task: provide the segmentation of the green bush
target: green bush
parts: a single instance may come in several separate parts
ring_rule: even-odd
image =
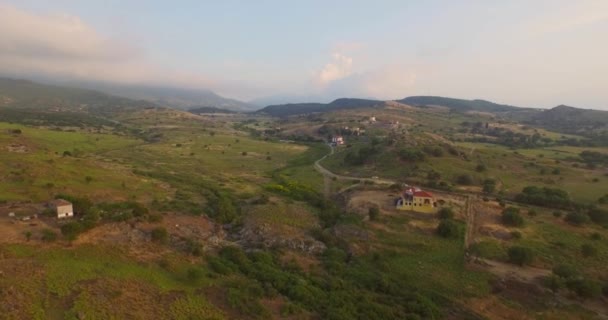
[[[597,256],[598,252],[597,248],[589,244],[584,244],[582,245],[581,246],[581,252],[584,257],[593,257]]]
[[[589,210],[588,215],[590,219],[590,220],[599,225],[604,226],[608,226],[608,211],[596,208],[592,208],[594,209]]]
[[[456,222],[450,219],[443,219],[439,224],[436,230],[437,234],[442,237],[447,238],[455,238],[459,236],[459,228]]]
[[[456,179],[456,183],[460,184],[461,185],[473,185],[474,183],[474,179],[471,175],[467,174],[461,174],[463,175],[459,175]]]
[[[585,214],[576,212],[571,212],[566,215],[565,220],[566,221],[571,224],[577,226],[583,225],[589,221],[589,217]]]
[[[551,275],[549,276],[544,278],[543,281],[543,285],[548,288],[553,292],[558,292],[564,285],[564,280],[561,278],[555,275]]]
[[[507,226],[516,227],[520,227],[524,225],[524,221],[523,217],[519,214],[519,208],[509,207],[505,209],[504,209],[502,213],[501,219],[503,224]]]
[[[452,209],[448,207],[442,207],[438,212],[438,218],[443,220],[444,219],[453,219],[454,215],[454,213]]]
[[[508,254],[509,262],[521,266],[531,264],[534,258],[534,254],[532,250],[528,248],[519,246],[514,246],[508,249]]]
[[[522,236],[521,232],[517,231],[513,231],[510,233],[513,238],[516,239],[521,239],[522,237]]]
[[[167,230],[163,227],[157,227],[151,231],[151,237],[152,241],[159,243],[163,243],[161,244],[167,243],[168,239],[168,234]]]
[[[597,283],[593,281],[586,279],[577,278],[575,279],[570,279],[566,282],[566,286],[572,291],[576,293],[580,297],[585,299],[598,298],[602,294],[602,290],[601,286]]]
[[[576,277],[580,274],[579,273],[574,266],[562,264],[555,266],[552,270],[553,274],[561,278],[567,279]]]
[[[380,212],[378,208],[376,207],[370,207],[368,211],[368,215],[370,220],[373,221],[377,220],[379,216]]]
[[[43,231],[42,229],[42,235],[41,239],[45,242],[52,242],[56,240],[57,238],[57,234],[52,230],[48,229],[44,229]]]
[[[559,218],[562,216],[562,212],[558,211],[554,211],[553,214],[554,217]]]
[[[76,222],[69,222],[61,226],[61,232],[66,239],[70,241],[72,241],[76,239],[78,235],[82,232],[84,228],[83,227],[80,223]]]

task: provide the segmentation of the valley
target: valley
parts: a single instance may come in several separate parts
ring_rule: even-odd
[[[0,307],[0,319],[522,319],[607,319],[608,247],[608,150],[603,129],[582,121],[579,130],[558,131],[560,127],[522,120],[518,112],[539,116],[545,111],[463,100],[456,101],[416,97],[395,101],[340,99],[327,105],[315,104],[303,109],[287,104],[249,114],[204,107],[190,113],[125,98],[81,109],[82,95],[46,87],[42,100],[25,99],[6,88],[0,114]],[[433,212],[396,209],[395,204],[408,185],[433,196]],[[57,198],[71,202],[74,216],[60,219],[49,202]],[[48,101],[49,92],[64,96],[50,108],[38,108],[30,101]],[[41,88],[28,86],[28,96],[35,96]]]

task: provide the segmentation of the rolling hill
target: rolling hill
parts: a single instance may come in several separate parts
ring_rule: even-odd
[[[148,101],[134,100],[126,98],[114,96],[97,91],[77,88],[48,85],[21,79],[0,78],[0,107],[7,109],[64,112],[85,112],[107,116],[117,112],[145,108],[150,108],[157,107],[157,105]]]
[[[496,112],[502,112],[519,111],[523,109],[518,107],[494,103],[489,101],[476,99],[474,100],[470,100],[450,98],[435,96],[412,96],[396,101],[398,102],[414,106],[429,106],[431,105],[449,107],[451,110],[464,112],[469,111]]]
[[[608,111],[576,108],[569,106],[562,105],[540,112],[530,119],[529,123],[534,124],[563,133],[584,134],[588,134],[608,130]]]
[[[96,90],[110,94],[140,100],[146,100],[162,106],[166,106],[176,109],[186,110],[203,106],[206,107],[213,107],[238,111],[253,111],[259,107],[237,100],[223,97],[209,90],[203,89],[189,89],[160,86],[130,85],[126,84],[116,84],[92,82],[90,83],[79,83],[69,84],[72,86]]]
[[[385,105],[384,101],[350,98],[339,98],[327,104],[321,103],[301,103],[291,104],[271,105],[257,111],[257,113],[263,113],[274,116],[280,117],[319,112],[326,112],[338,110],[363,108],[374,107],[381,107]]]

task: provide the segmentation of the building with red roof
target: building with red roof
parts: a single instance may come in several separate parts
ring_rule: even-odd
[[[395,203],[396,209],[401,210],[406,210],[427,213],[433,213],[436,211],[437,205],[435,200],[433,194],[427,191],[424,191],[419,188],[415,187],[407,187],[403,192],[400,198],[396,199]]]

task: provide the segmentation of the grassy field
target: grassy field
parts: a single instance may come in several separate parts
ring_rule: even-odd
[[[182,259],[171,258],[172,264],[163,268],[157,264],[136,262],[122,253],[120,248],[96,246],[81,246],[69,249],[61,248],[44,248],[22,245],[2,245],[0,249],[4,256],[3,263],[11,273],[0,279],[3,288],[13,288],[19,291],[20,295],[10,296],[10,292],[2,291],[3,300],[24,309],[14,310],[5,310],[1,313],[9,319],[17,319],[25,315],[31,319],[75,319],[85,317],[89,319],[119,319],[123,318],[144,319],[153,314],[162,319],[223,319],[223,313],[209,303],[205,297],[196,291],[199,287],[209,285],[207,278],[193,279],[188,277],[188,271],[199,268],[202,273],[206,272],[199,266],[194,266]]]

